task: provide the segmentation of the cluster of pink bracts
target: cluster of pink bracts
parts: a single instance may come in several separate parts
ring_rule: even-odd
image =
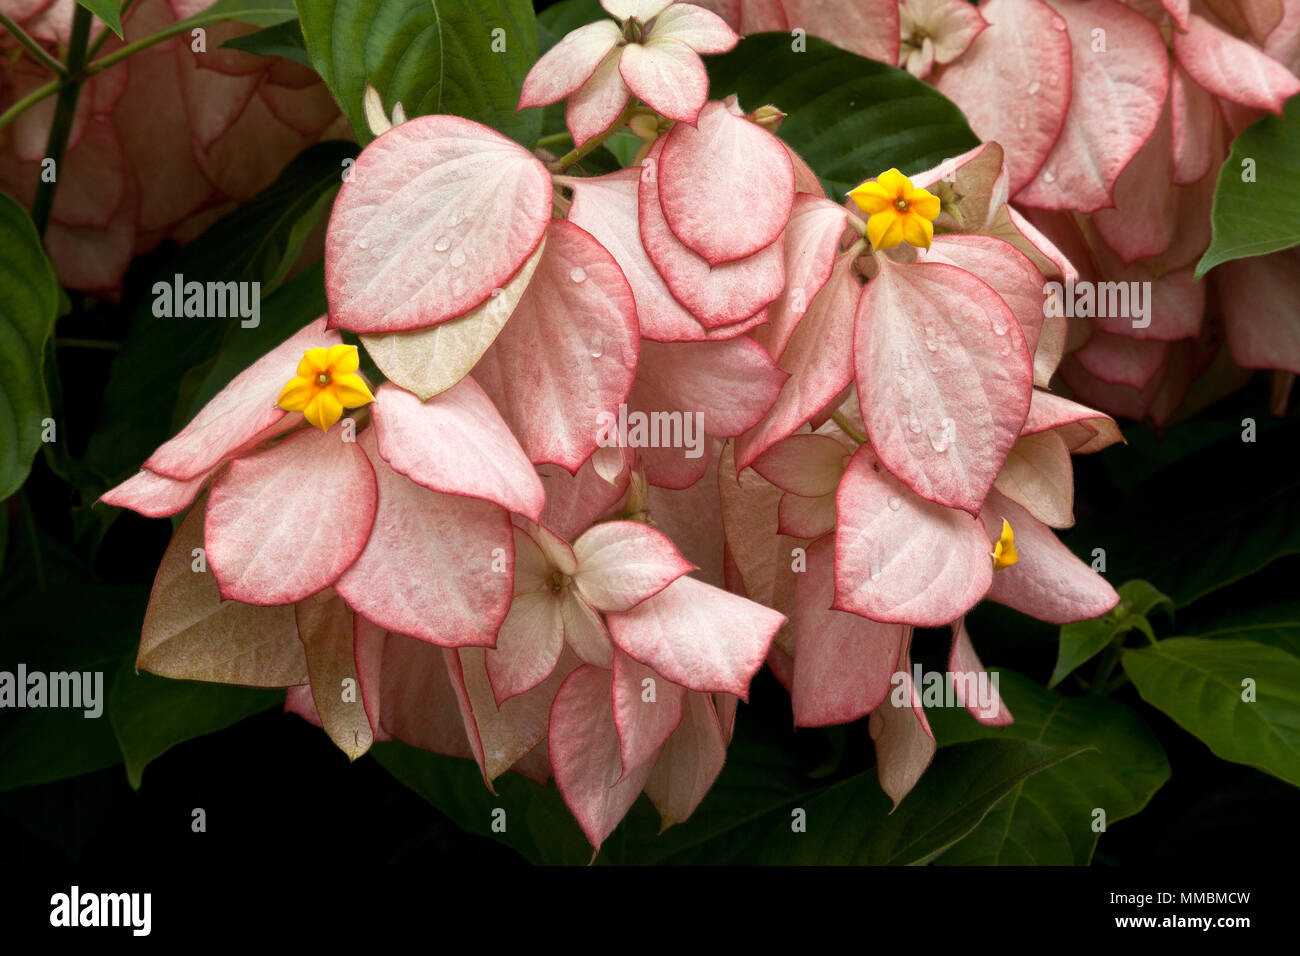
[[[783,0],[698,0],[744,33],[799,28],[868,57],[900,65],[927,79],[961,108],[981,139],[998,142],[1005,148],[1011,200],[1068,257],[1086,282],[1150,282],[1150,314],[1136,326],[1124,317],[1089,317],[1073,324],[1059,377],[1077,398],[1114,414],[1164,424],[1179,414],[1186,400],[1204,404],[1242,385],[1252,369],[1276,369],[1275,411],[1283,409],[1300,364],[1300,261],[1294,249],[1223,264],[1204,281],[1193,280],[1194,267],[1210,243],[1211,205],[1220,168],[1235,134],[1300,91],[1300,1],[1286,0],[984,0],[976,8],[965,0],[875,0],[838,4]]]
[[[857,217],[827,197],[804,163],[770,131],[779,111],[747,115],[734,100],[706,102],[698,53],[726,49],[737,37],[708,11],[646,0],[605,0],[621,28],[569,39],[529,75],[524,104],[567,99],[575,143],[627,121],[630,92],[653,121],[639,167],[594,178],[572,176],[491,130],[459,117],[420,116],[384,132],[360,156],[333,209],[325,250],[330,312],[245,370],[105,501],[157,517],[189,510],[156,578],[140,650],[139,666],[172,677],[289,688],[288,707],[317,723],[353,758],[385,738],[479,761],[486,784],[509,769],[556,785],[597,849],[644,789],[668,825],[689,817],[721,770],[737,707],[765,660],[791,692],[796,725],[817,726],[870,716],[884,790],[900,801],[929,763],[935,744],[907,672],[913,627],[952,627],[951,672],[980,673],[963,615],[985,596],[1054,623],[1092,618],[1116,604],[1116,592],[1053,535],[1073,522],[1071,453],[1091,453],[1120,438],[1111,418],[1044,390],[1064,351],[1068,323],[1044,308],[1044,282],[1078,276],[1066,256],[1007,204],[1012,172],[992,142],[914,179],[944,201],[931,249],[871,250]],[[307,349],[340,343],[340,329],[356,333],[387,378],[371,403],[323,432],[274,404]],[[1018,561],[994,571],[1004,521],[1012,528]],[[975,710],[993,725],[1012,720],[1005,707]],[[910,701],[889,701],[900,672]]]
[[[315,73],[290,61],[221,48],[225,41],[256,28],[233,23],[207,25],[201,40],[187,33],[150,47],[88,79],[82,90],[44,242],[64,286],[115,298],[129,262],[169,238],[186,241],[267,186],[297,153],[319,139],[349,135],[330,93]],[[50,96],[20,115],[0,135],[0,188],[28,206],[39,182],[56,98]],[[68,42],[76,0],[0,0],[0,10],[52,50]],[[7,107],[49,80],[51,73],[21,52],[8,33],[0,30],[0,107]],[[211,6],[213,0],[139,0],[124,19],[125,43],[139,40]],[[125,44],[112,36],[101,50],[106,56]]]

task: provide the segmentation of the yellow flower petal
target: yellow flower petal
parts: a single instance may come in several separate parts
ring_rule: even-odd
[[[330,347],[327,353],[328,366],[331,374],[336,377],[356,372],[359,366],[359,357],[357,347],[353,345],[339,344]]]
[[[848,194],[863,211],[869,214],[877,214],[890,206],[894,197],[886,192],[877,182],[867,182],[856,187]]]
[[[304,415],[308,422],[324,431],[328,429],[342,417],[343,407],[329,389],[320,391],[308,404],[304,410]]]
[[[933,227],[930,221],[917,215],[910,213],[900,217],[902,224],[902,240],[912,245],[929,250],[933,234]]]
[[[894,167],[877,176],[877,181],[890,199],[905,198],[906,190],[913,189],[910,180]]]
[[[277,401],[278,406],[289,412],[302,411],[317,391],[315,380],[299,376],[290,380],[284,387]]]
[[[1003,519],[1001,535],[992,552],[994,571],[1002,570],[1017,563],[1018,557],[1014,543],[1014,536],[1010,523]]]
[[[891,208],[887,209],[870,217],[867,224],[867,236],[873,247],[878,250],[890,248],[898,245],[902,240],[902,232],[901,217],[898,212]]]
[[[315,347],[304,352],[304,356],[297,367],[297,373],[300,377],[313,379],[322,372],[327,372],[329,367],[327,348],[321,347]]]
[[[910,205],[911,211],[923,217],[931,222],[937,218],[940,212],[941,205],[939,197],[922,188],[912,189],[912,194],[907,197]]]
[[[363,378],[356,374],[335,375],[329,389],[340,403],[347,408],[357,408],[374,401],[374,397]]]

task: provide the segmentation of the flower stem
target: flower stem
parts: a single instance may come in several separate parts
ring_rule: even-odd
[[[622,128],[637,111],[636,99],[631,98],[623,111],[611,126],[604,132],[572,150],[553,165],[553,172],[563,173],[601,145],[608,139]]]
[[[92,59],[114,34],[109,30],[104,30],[101,34],[90,46],[87,55],[88,60]],[[133,4],[135,0],[124,0],[120,9],[119,16],[119,21],[124,20],[127,13]]]
[[[45,66],[60,76],[66,76],[67,72],[64,66],[41,47],[39,43],[28,34],[21,27],[2,12],[0,12],[0,25],[7,29],[32,56]]]
[[[543,148],[571,141],[571,135],[566,131],[539,138],[536,142],[536,147]]]
[[[845,415],[838,411],[832,413],[832,419],[840,429],[860,445],[868,444],[868,437],[851,423]]]
[[[54,177],[48,181],[42,176],[34,198],[31,212],[38,234],[43,237],[47,226],[57,185],[58,169],[64,158],[82,82],[80,74],[85,63],[91,20],[90,9],[78,5],[73,20],[67,58],[67,71],[71,78],[61,86],[44,158],[53,161]]]

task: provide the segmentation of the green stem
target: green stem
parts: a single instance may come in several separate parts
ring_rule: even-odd
[[[60,76],[66,76],[67,72],[64,66],[43,49],[38,42],[29,35],[17,24],[2,12],[0,12],[0,25],[7,29],[34,58]]]
[[[539,138],[536,142],[536,147],[541,148],[547,148],[551,146],[566,142],[571,141],[571,135],[567,132],[562,132]]]
[[[1123,635],[1120,635],[1109,645],[1102,658],[1090,686],[1089,693],[1095,695],[1106,695],[1106,684],[1119,661],[1122,650]]]
[[[851,423],[845,415],[838,411],[832,413],[832,419],[846,434],[860,445],[868,444],[868,437]]]
[[[67,69],[72,78],[61,87],[44,158],[52,161],[55,174],[52,180],[46,181],[43,175],[38,185],[32,208],[32,218],[39,235],[43,237],[48,223],[58,179],[58,169],[63,160],[69,138],[82,83],[80,76],[85,60],[91,22],[90,10],[78,5],[73,21],[67,59]]]
[[[624,110],[612,125],[604,132],[571,151],[555,163],[553,171],[562,173],[575,164],[601,145],[624,126],[638,110],[635,99],[630,99]]]
[[[63,81],[54,80],[34,90],[26,96],[14,103],[11,107],[0,114],[0,132],[9,125],[19,115],[36,103],[59,91]]]

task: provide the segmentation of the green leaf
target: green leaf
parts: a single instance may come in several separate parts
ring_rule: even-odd
[[[213,360],[197,368],[188,376],[183,390],[192,396],[188,401],[178,405],[173,427],[180,427],[192,419],[198,411],[237,375],[266,353],[328,311],[323,281],[323,264],[317,263],[280,288],[263,303],[260,324],[256,329],[232,328]]]
[[[1182,727],[1202,740],[1220,758],[1263,770],[1300,787],[1300,659],[1277,648],[1245,640],[1193,638],[1182,637],[1165,640],[1154,646],[1124,652],[1122,665],[1144,699],[1173,718]],[[1254,681],[1254,701],[1245,701],[1244,680]]]
[[[44,348],[53,327],[60,294],[57,281],[28,213],[7,196],[0,194],[0,323],[0,501],[12,495],[25,481],[34,457],[41,444],[42,420],[49,416],[49,402],[43,378]]]
[[[720,99],[734,92],[747,112],[770,103],[789,114],[777,133],[816,171],[831,198],[838,199],[861,182],[895,166],[907,175],[927,169],[980,143],[958,108],[934,89],[900,69],[844,51],[819,38],[806,37],[807,52],[793,52],[789,33],[767,33],[747,36],[731,52],[709,60],[712,98]]]
[[[124,347],[111,368],[98,428],[90,439],[85,461],[108,486],[132,473],[151,452],[172,434],[173,412],[182,396],[182,381],[190,370],[211,359],[226,338],[256,332],[252,327],[245,329],[239,315],[225,318],[166,317],[153,314],[155,283],[170,288],[179,273],[185,282],[260,282],[260,295],[267,297],[288,263],[297,258],[303,219],[323,215],[322,197],[330,197],[341,183],[344,160],[355,155],[356,146],[348,143],[326,141],[302,152],[267,189],[222,219],[158,269],[134,311]]]
[[[1221,167],[1213,201],[1212,218],[1213,239],[1210,246],[1197,264],[1195,275],[1198,279],[1216,265],[1236,259],[1262,255],[1292,247],[1300,243],[1300,192],[1294,187],[1300,176],[1300,96],[1293,96],[1286,102],[1282,117],[1269,115],[1247,128],[1234,140],[1230,156]],[[1246,161],[1254,162],[1254,181],[1247,182],[1243,179]]]
[[[28,673],[90,673],[92,693],[98,675],[97,703],[101,713],[96,717],[86,717],[86,708],[5,709],[0,725],[0,791],[72,777],[117,764],[123,760],[108,717],[111,688],[118,664],[138,639],[148,592],[140,588],[108,588],[77,580],[59,568],[58,580],[44,594],[33,588],[20,590],[5,599],[4,641],[0,643],[0,670],[15,675],[19,664],[24,664]]]
[[[247,717],[284,703],[284,691],[165,679],[148,673],[135,673],[133,653],[123,658],[115,674],[109,709],[111,725],[125,760],[127,777],[133,789],[140,789],[143,771],[149,763],[176,745],[226,728]]]
[[[540,110],[516,111],[520,87],[537,54],[537,28],[531,3],[519,0],[297,0],[303,31],[312,61],[350,122],[359,143],[364,145],[374,138],[364,117],[363,96],[367,83],[379,91],[387,113],[400,101],[408,117],[432,114],[455,114],[483,123],[531,148],[540,127]]]
[[[117,37],[122,38],[123,32],[120,18],[121,14],[121,0],[77,0],[78,4],[87,9],[105,23]]]
[[[940,745],[985,738],[1031,740],[1059,746],[1089,746],[1096,748],[1032,776],[1016,786],[972,832],[936,860],[944,865],[1085,865],[1091,860],[1099,835],[1092,830],[1094,809],[1104,809],[1106,825],[1137,814],[1170,776],[1169,763],[1157,738],[1137,713],[1120,702],[1097,696],[1068,698],[1045,689],[1014,671],[998,670],[999,692],[1016,719],[1008,728],[981,726],[964,708],[934,708],[927,712]]]
[[[1157,606],[1164,604],[1172,617],[1173,602],[1145,580],[1128,581],[1117,590],[1121,600],[1115,608],[1098,618],[1066,625],[1061,628],[1057,663],[1048,684],[1049,688],[1054,687],[1077,668],[1097,655],[1117,637],[1134,629],[1140,629],[1154,640],[1154,634],[1146,616]]]
[[[544,54],[569,32],[600,19],[609,19],[610,15],[600,6],[599,0],[561,0],[537,14],[539,45],[538,56]]]
[[[804,804],[807,832],[793,832],[789,816],[762,841],[764,862],[781,865],[915,865],[927,863],[975,829],[995,805],[1024,780],[1083,752],[1087,747],[1052,746],[1032,741],[998,739],[968,742],[941,749],[915,787],[891,813],[891,801],[880,789],[874,769],[832,786]]]
[[[1293,600],[1262,606],[1234,606],[1217,617],[1200,623],[1194,630],[1193,636],[1211,638],[1246,640],[1275,647],[1300,659],[1300,601]]]
[[[232,48],[262,56],[286,58],[310,69],[314,67],[307,53],[301,27],[295,18],[262,29],[254,33],[229,39],[223,44],[223,48]]]

